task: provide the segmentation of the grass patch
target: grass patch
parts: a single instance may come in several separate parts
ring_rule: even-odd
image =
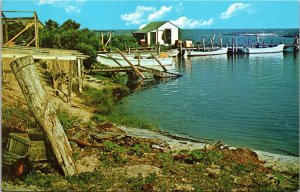
[[[71,128],[80,126],[81,123],[77,116],[75,116],[69,113],[66,109],[62,108],[59,108],[56,110],[57,116],[59,119],[62,125],[65,130]]]
[[[108,116],[108,120],[115,123],[129,127],[145,129],[152,130],[159,130],[159,128],[157,124],[153,122],[146,119],[145,119],[130,115],[121,115],[116,113],[114,114],[110,114],[112,115]]]

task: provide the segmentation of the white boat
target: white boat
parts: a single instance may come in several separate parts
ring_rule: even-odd
[[[228,49],[227,47],[223,47],[221,48],[216,48],[205,51],[198,51],[188,50],[186,54],[188,55],[186,56],[205,56],[218,55],[227,54]]]
[[[109,56],[105,54],[98,54],[97,61],[101,63],[102,64],[112,67],[120,67],[119,63],[120,64],[124,67],[130,66],[130,63],[129,65],[122,56],[111,55]],[[141,57],[140,60],[135,57],[136,56],[130,55],[126,55],[127,59],[134,65],[138,65],[146,67],[157,68],[161,68],[161,67],[157,61],[153,58],[149,58]],[[173,62],[173,58],[169,57],[171,58],[158,58],[158,59],[161,63],[164,66],[168,69],[173,69],[174,67]],[[113,61],[116,60],[117,62]]]
[[[274,53],[283,52],[284,46],[284,44],[279,44],[279,45],[272,47],[249,47],[239,48],[239,49],[242,53],[249,54],[253,54],[270,53]]]

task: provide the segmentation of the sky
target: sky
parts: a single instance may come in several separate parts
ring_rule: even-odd
[[[153,21],[170,21],[182,29],[263,29],[286,28],[299,28],[299,1],[254,1],[250,0],[244,1],[222,1],[218,0],[208,1],[194,0],[190,1],[186,0],[181,1],[179,0],[139,0],[132,1],[122,0],[2,0],[2,10],[6,11],[11,10],[32,10],[37,12],[38,17],[43,23],[50,19],[56,21],[60,24],[69,19],[71,19],[81,24],[81,28],[88,28],[92,30],[110,30],[125,29],[138,29]],[[27,13],[25,14],[16,13],[7,13],[7,17],[28,16],[33,16]]]

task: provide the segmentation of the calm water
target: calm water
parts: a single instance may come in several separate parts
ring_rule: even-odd
[[[144,88],[123,99],[118,107],[128,114],[133,114],[156,122],[162,130],[189,137],[211,140],[220,140],[227,144],[237,146],[247,146],[254,149],[288,155],[299,156],[299,150],[299,56],[292,53],[256,55],[232,57],[223,56],[205,57],[194,57],[176,61],[177,68],[184,76],[174,80],[158,83]]]

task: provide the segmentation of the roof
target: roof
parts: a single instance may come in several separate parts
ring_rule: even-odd
[[[147,33],[152,31],[158,28],[164,24],[170,21],[162,21],[160,22],[152,22],[148,24],[144,27],[141,29],[134,32],[132,33]],[[170,22],[172,24],[178,28],[177,26]]]

